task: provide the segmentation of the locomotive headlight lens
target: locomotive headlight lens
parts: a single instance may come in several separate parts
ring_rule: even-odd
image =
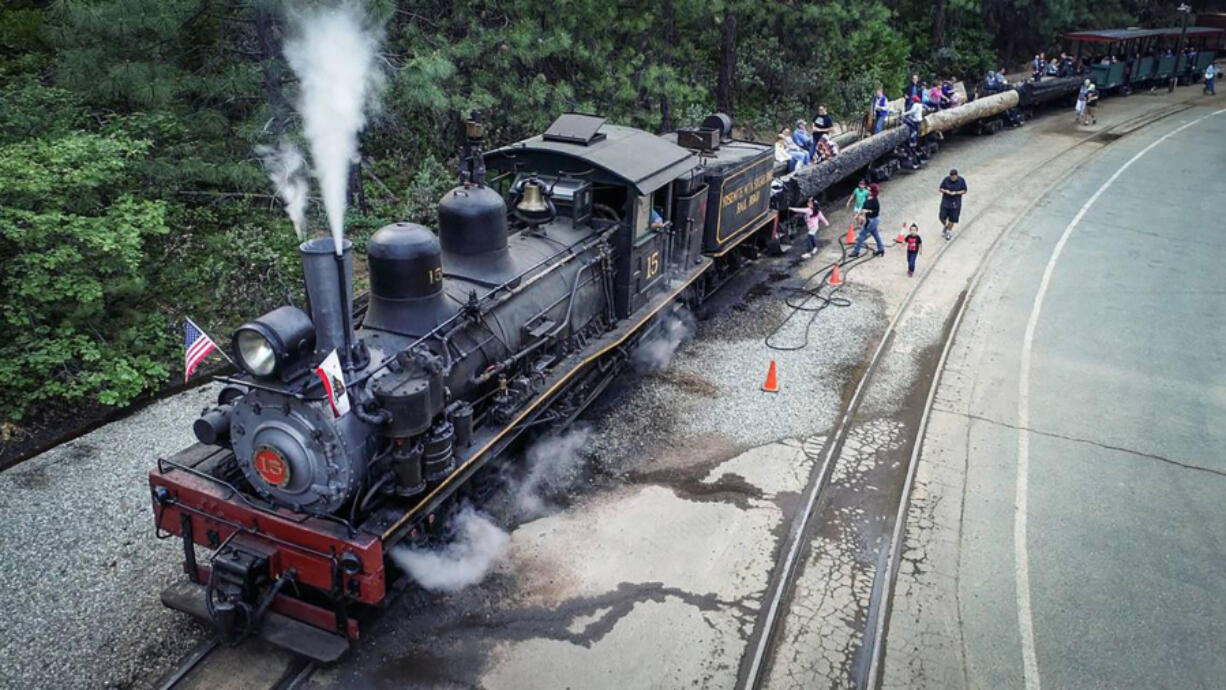
[[[253,374],[259,376],[270,376],[276,368],[277,359],[274,347],[264,335],[253,329],[244,328],[237,331],[234,339],[236,352],[239,360],[243,367]]]
[[[301,310],[291,306],[284,306],[240,326],[233,336],[233,350],[239,363],[247,372],[259,377],[269,377],[284,371],[289,364],[312,351],[315,341],[314,327],[308,316]]]

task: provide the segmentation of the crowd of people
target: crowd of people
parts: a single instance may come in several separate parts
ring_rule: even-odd
[[[838,157],[839,148],[833,134],[834,123],[825,105],[821,105],[811,123],[799,118],[793,127],[783,126],[778,132],[775,144],[775,160],[787,164],[788,173]],[[921,81],[915,73],[904,89],[903,123],[912,130],[912,142],[916,143],[920,124],[926,111],[935,111],[955,107],[964,102],[963,96],[955,89],[955,79],[934,80],[930,83]],[[882,132],[888,118],[893,112],[884,88],[877,88],[872,105],[873,112],[872,129],[874,134]],[[992,82],[1007,85],[1003,72],[992,73]]]
[[[1031,64],[1033,80],[1037,83],[1045,77],[1052,78],[1062,78],[1085,72],[1085,65],[1080,57],[1076,58],[1062,51],[1059,56],[1048,59],[1044,51],[1035,55]]]
[[[834,139],[834,123],[825,105],[821,105],[811,124],[802,119],[797,120],[794,128],[782,127],[778,134],[775,146],[775,160],[788,164],[788,172],[834,158],[839,154],[839,148]]]
[[[853,225],[857,230],[855,243],[846,257],[852,259],[859,258],[869,237],[873,238],[875,246],[874,256],[884,256],[886,249],[879,230],[880,217],[882,210],[879,185],[862,178],[847,199],[845,207],[853,207]],[[941,198],[939,210],[939,220],[942,226],[942,235],[947,241],[952,239],[955,225],[959,222],[962,200],[968,189],[965,179],[961,177],[956,169],[951,169],[938,188]],[[802,254],[801,259],[808,259],[816,253],[818,247],[817,236],[821,228],[830,224],[823,212],[820,197],[814,196],[807,200],[805,206],[788,208],[790,212],[804,216],[807,232],[807,250]],[[900,242],[906,250],[907,274],[912,277],[916,269],[916,262],[923,243],[917,223],[911,223],[900,236]]]

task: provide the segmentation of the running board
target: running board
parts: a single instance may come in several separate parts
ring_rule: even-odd
[[[275,646],[323,664],[334,663],[349,651],[349,641],[339,635],[331,633],[303,622],[269,610],[265,614],[256,634],[259,638]],[[206,586],[183,580],[162,591],[161,600],[165,606],[190,614],[212,626],[212,621],[205,604]]]

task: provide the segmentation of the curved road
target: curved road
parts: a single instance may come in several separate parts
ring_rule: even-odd
[[[884,687],[1211,687],[1226,679],[1226,658],[1219,653],[1226,634],[1226,315],[1226,240],[1222,212],[1226,189],[1226,111],[1209,101],[1114,141],[1055,188],[1000,247],[957,335],[924,442],[915,498],[909,511],[905,553],[887,639]]]

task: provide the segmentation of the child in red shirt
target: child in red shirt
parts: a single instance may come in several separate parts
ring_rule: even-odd
[[[920,237],[917,225],[913,223],[910,226],[909,231],[904,240],[906,247],[908,271],[908,276],[913,276],[915,269],[917,255],[921,252],[922,244],[922,238]]]

